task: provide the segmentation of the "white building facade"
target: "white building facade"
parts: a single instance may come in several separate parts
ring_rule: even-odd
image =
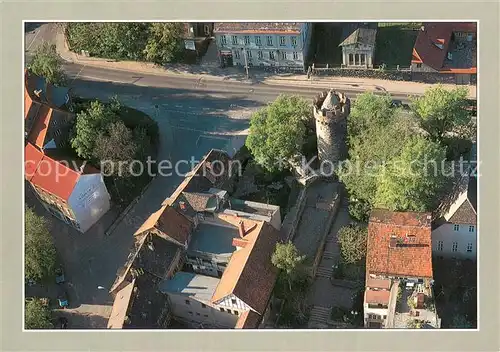
[[[312,30],[312,23],[274,23],[267,27],[265,23],[241,23],[241,28],[235,23],[216,23],[214,31],[219,56],[222,66],[244,66],[248,63],[249,67],[255,66],[268,67],[285,67],[290,68],[305,69],[307,59],[310,45]]]

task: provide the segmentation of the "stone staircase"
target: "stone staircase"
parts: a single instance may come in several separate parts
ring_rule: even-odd
[[[330,317],[331,308],[318,306],[314,306],[311,310],[308,324],[308,328],[313,329],[323,329],[328,328],[327,320],[328,321]]]
[[[329,278],[332,276],[333,272],[333,268],[329,267],[318,267],[316,274],[316,277],[320,277]]]
[[[338,251],[324,251],[323,255],[323,259],[338,259],[340,255]]]

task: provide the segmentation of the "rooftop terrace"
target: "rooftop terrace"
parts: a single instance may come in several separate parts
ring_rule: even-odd
[[[210,301],[221,279],[219,279],[208,276],[201,275],[185,272],[178,272],[169,280],[162,281],[159,286],[160,291],[164,293],[173,293],[196,297],[199,300],[206,301]]]

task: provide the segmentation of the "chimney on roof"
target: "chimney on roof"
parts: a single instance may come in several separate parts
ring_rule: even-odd
[[[397,242],[397,240],[396,236],[391,236],[389,244],[389,248],[396,248],[398,240]]]
[[[179,202],[179,206],[181,210],[186,210],[186,205],[184,201],[180,201],[182,202]]]
[[[39,98],[43,97],[41,96],[43,91],[44,90],[39,89],[35,89],[37,90],[34,90],[34,95],[38,97]]]
[[[245,229],[243,220],[240,220],[238,224],[238,228],[240,237],[243,238],[245,235]]]

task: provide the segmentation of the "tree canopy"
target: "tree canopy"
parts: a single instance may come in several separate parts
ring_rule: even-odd
[[[301,154],[301,149],[304,143],[306,131],[305,120],[312,114],[310,104],[304,99],[300,97],[291,95],[280,95],[275,101],[253,114],[250,123],[250,132],[246,141],[246,145],[254,157],[257,163],[269,171],[274,171],[281,170],[290,166],[288,162],[294,157]]]
[[[435,161],[440,172],[446,153],[446,149],[424,136],[409,114],[404,113],[401,109],[392,106],[390,96],[377,96],[371,93],[364,93],[354,103],[348,125],[349,158],[339,172],[339,178],[345,185],[350,197],[349,211],[352,217],[361,221],[367,221],[369,213],[374,206],[403,211],[431,210],[434,192],[442,186],[441,177],[442,173],[435,173],[433,168],[423,168],[427,162]]]
[[[45,305],[38,299],[30,299],[25,304],[25,329],[52,329],[53,325],[51,321],[51,312],[49,308]]]
[[[435,201],[436,195],[443,185],[444,180],[444,173],[446,149],[438,144],[427,139],[421,136],[415,136],[404,144],[401,151],[381,173],[379,177],[375,203],[377,207],[381,207],[396,211],[427,211],[432,209]]]
[[[159,64],[164,64],[172,61],[182,52],[183,48],[182,34],[183,34],[183,23],[152,23],[149,29],[149,35],[146,46],[144,50],[144,53],[146,60]]]
[[[301,255],[296,247],[291,241],[284,243],[277,243],[275,250],[272,255],[271,260],[272,264],[286,274],[287,279],[290,285],[293,280],[299,275],[299,269],[305,258],[305,255]]]
[[[171,62],[181,51],[182,47],[183,23],[171,23],[104,22],[100,23],[68,23],[66,33],[70,49],[78,53],[84,50],[88,51],[90,55],[105,58],[131,60],[146,60],[161,64]]]
[[[50,279],[54,276],[56,267],[57,259],[56,249],[54,245],[52,237],[48,229],[45,219],[35,214],[32,209],[27,207],[25,213],[25,278],[38,282]]]
[[[48,83],[60,86],[65,84],[66,78],[62,68],[62,62],[56,51],[55,45],[43,42],[36,50],[28,69],[34,74],[41,77],[44,77]]]
[[[337,236],[338,241],[343,261],[348,264],[353,264],[358,262],[363,259],[366,255],[367,247],[367,228],[357,225],[351,224],[353,225],[345,226],[339,229]]]
[[[116,114],[110,107],[110,106],[98,101],[91,101],[89,108],[78,113],[76,117],[75,134],[71,142],[71,144],[79,156],[87,160],[91,160],[95,155],[95,148],[98,137],[102,131],[107,131],[109,125],[117,120],[118,118]]]
[[[425,91],[424,95],[419,97],[414,97],[410,105],[412,111],[419,121],[422,128],[429,134],[432,139],[440,141],[444,137],[446,133],[454,131],[457,127],[468,124],[472,118],[466,108],[469,103],[467,98],[468,92],[467,88],[463,87],[459,87],[450,90],[438,85]]]

